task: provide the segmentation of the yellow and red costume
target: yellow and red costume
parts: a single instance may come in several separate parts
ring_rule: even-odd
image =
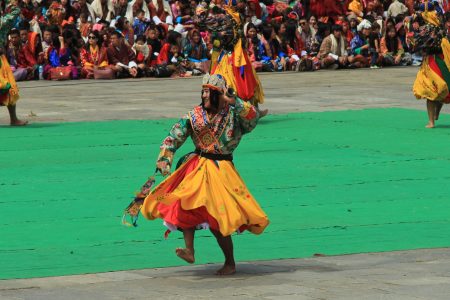
[[[188,137],[192,138],[196,148],[195,152],[187,155],[185,160],[178,169],[160,184],[146,197],[141,210],[142,215],[148,219],[162,218],[169,231],[178,229],[203,228],[207,227],[220,232],[224,237],[240,231],[247,230],[255,234],[260,234],[269,223],[268,218],[249,191],[236,169],[232,161],[232,154],[238,145],[243,135],[254,129],[258,120],[258,112],[254,106],[237,97],[235,106],[226,104],[220,112],[210,119],[203,106],[197,106],[173,126],[168,136],[164,139],[158,161],[166,161],[170,168],[176,150],[185,142]],[[204,88],[212,86],[204,83]]]

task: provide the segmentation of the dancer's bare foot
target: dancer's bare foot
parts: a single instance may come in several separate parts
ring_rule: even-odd
[[[259,117],[262,118],[264,117],[268,114],[269,110],[267,109],[263,109],[265,110],[260,110],[259,113]]]
[[[28,121],[23,121],[18,119],[14,121],[11,121],[10,125],[13,126],[24,126],[28,124]]]
[[[435,127],[435,123],[434,122],[430,122],[424,127],[429,128],[434,128]]]
[[[225,264],[221,269],[217,270],[215,274],[221,276],[232,275],[236,273],[236,270],[235,265],[227,265]]]
[[[177,256],[189,263],[192,264],[195,262],[194,252],[186,248],[177,248],[176,251],[175,250]]]

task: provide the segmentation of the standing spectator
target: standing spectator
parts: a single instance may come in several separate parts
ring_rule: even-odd
[[[407,13],[408,12],[408,8],[401,2],[398,0],[393,0],[387,11],[387,17],[390,18],[395,18],[399,15],[403,15]]]
[[[127,12],[128,6],[128,0],[118,0],[116,3],[115,9],[115,13],[113,14],[117,17],[115,18],[121,17],[125,17]]]
[[[111,0],[96,0],[92,1],[91,6],[94,12],[95,16],[95,18],[97,18],[111,22],[114,16],[114,8],[113,1]]]
[[[150,19],[150,13],[147,6],[144,1],[145,0],[133,0],[128,4],[125,16],[130,24],[132,24],[139,10],[143,10],[145,19]]]
[[[74,5],[74,16],[75,14],[78,18],[82,13],[86,16],[87,16],[88,21],[93,22],[91,23],[95,22],[95,14],[94,10],[89,3],[86,2],[86,0],[77,0],[79,1],[75,4]]]

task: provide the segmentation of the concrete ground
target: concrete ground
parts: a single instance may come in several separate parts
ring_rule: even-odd
[[[193,105],[200,102],[201,78],[177,79],[147,79],[104,81],[87,80],[83,81],[50,82],[46,81],[20,83],[21,99],[18,104],[18,115],[33,122],[57,122],[128,119],[144,119],[177,118],[188,111]],[[399,107],[424,109],[425,105],[422,101],[416,101],[412,93],[412,84],[418,69],[416,67],[373,70],[361,70],[325,71],[306,73],[288,73],[262,74],[261,78],[266,96],[266,106],[273,114],[295,112],[357,109],[379,107]],[[6,110],[0,111],[0,124],[8,122]]]
[[[204,265],[173,268],[140,270],[58,277],[0,281],[0,299],[149,299],[156,297],[163,299],[394,299],[450,299],[450,251],[446,249],[424,249],[400,252],[361,254],[330,257],[251,262],[240,262],[236,276],[221,278],[212,275],[217,265]],[[130,119],[177,118],[199,101],[200,78],[177,80],[155,80],[149,79],[112,81],[28,82],[20,84],[22,98],[18,105],[19,115],[31,122],[55,122]],[[294,112],[357,109],[376,107],[401,107],[425,110],[424,102],[414,100],[411,89],[417,68],[396,68],[394,69],[340,71],[332,72],[265,74],[261,76],[267,99],[265,106],[274,114]],[[4,109],[0,114],[0,124],[9,122]],[[426,114],[424,110],[424,126],[426,122]]]
[[[23,299],[41,300],[60,299],[71,300],[94,299],[268,299],[317,300],[321,299],[394,300],[416,300],[449,299],[450,291],[450,255],[448,249],[426,249],[413,251],[348,255],[342,256],[251,262],[243,262],[238,265],[238,272],[235,276],[220,278],[211,274],[220,266],[214,265],[205,265],[170,268],[138,270],[71,276],[0,281],[0,299],[8,300]]]

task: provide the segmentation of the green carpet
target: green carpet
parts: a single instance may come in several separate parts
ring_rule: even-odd
[[[254,195],[270,218],[271,224],[263,235],[257,236],[247,233],[235,237],[236,255],[238,261],[306,257],[319,253],[327,255],[450,246],[450,184],[450,163],[449,159],[450,125],[447,115],[442,116],[441,127],[431,130],[425,130],[426,112],[398,109],[372,109],[370,110],[295,114],[270,116],[263,120],[254,132],[245,137],[235,154],[235,164]],[[156,121],[120,121],[52,124],[33,124],[25,128],[0,128],[0,279],[23,278],[180,265],[184,264],[173,254],[175,246],[182,246],[181,233],[172,233],[168,240],[163,239],[164,229],[160,220],[149,222],[141,217],[138,229],[121,226],[122,211],[131,200],[134,193],[153,171],[159,145],[174,120]],[[196,244],[197,263],[221,262],[223,257],[208,231],[198,232]],[[178,153],[177,157],[193,148],[189,141]]]

